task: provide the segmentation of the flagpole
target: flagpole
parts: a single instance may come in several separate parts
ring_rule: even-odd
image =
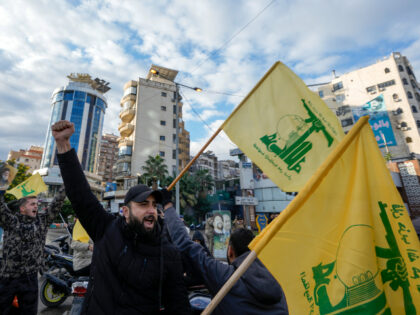
[[[215,297],[201,315],[209,315],[242,275],[247,270],[251,264],[257,257],[257,255],[268,242],[273,237],[275,233],[293,213],[297,211],[302,203],[306,200],[307,192],[312,190],[319,182],[320,177],[322,179],[327,172],[331,169],[331,165],[335,160],[339,156],[344,152],[348,145],[357,135],[363,126],[368,122],[369,116],[363,116],[346,136],[329,155],[316,172],[305,185],[305,186],[283,212],[267,227],[261,232],[259,236],[252,241],[251,246],[257,239],[261,240],[264,235],[264,241],[259,241],[248,256],[219,291]]]
[[[246,258],[236,270],[211,301],[204,311],[200,315],[210,315],[221,301],[234,285],[250,266],[254,261],[257,257],[257,253],[255,251],[251,251]]]
[[[195,156],[184,168],[179,174],[167,188],[168,191],[170,191],[181,178],[196,160],[203,152],[207,147],[214,139],[220,132],[222,129],[222,127],[219,127],[215,133],[212,136],[205,144],[201,149]]]

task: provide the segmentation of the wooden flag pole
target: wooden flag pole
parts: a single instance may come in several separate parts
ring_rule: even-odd
[[[219,291],[206,308],[200,315],[210,315],[221,301],[234,285],[250,266],[254,261],[257,257],[257,253],[255,251],[251,251],[245,260],[244,260],[239,267],[232,275]]]
[[[207,147],[214,139],[220,132],[222,129],[220,126],[218,129],[206,143],[201,149],[195,156],[184,168],[181,172],[173,181],[167,188],[168,191],[170,191],[181,178],[185,173],[191,166],[196,160],[203,152]]]

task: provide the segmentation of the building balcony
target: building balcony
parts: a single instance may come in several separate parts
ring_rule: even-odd
[[[132,94],[128,94],[128,95],[122,97],[121,102],[120,100],[120,105],[122,105],[126,102],[129,101],[133,101],[134,104],[136,101],[136,95]]]
[[[133,145],[133,140],[132,140],[125,138],[120,138],[119,140],[118,147],[131,146]]]
[[[119,125],[118,129],[121,135],[121,136],[126,137],[130,135],[131,135],[134,130],[134,125],[132,124],[123,122]]]
[[[133,118],[135,114],[135,109],[125,109],[127,110],[122,110],[119,115],[119,116],[122,121],[127,123],[131,121]]]

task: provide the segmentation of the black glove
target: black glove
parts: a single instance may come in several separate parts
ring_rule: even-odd
[[[160,190],[162,197],[162,205],[164,208],[167,204],[172,202],[172,192],[167,190],[166,188]]]

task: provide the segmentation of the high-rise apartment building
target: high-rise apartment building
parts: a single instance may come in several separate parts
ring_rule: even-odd
[[[347,132],[361,116],[370,115],[370,123],[381,151],[393,160],[405,160],[414,158],[420,159],[420,85],[417,81],[411,65],[406,57],[396,52],[371,65],[339,76],[335,76],[330,83],[322,86],[318,90],[319,94],[341,121],[344,131]]]
[[[71,74],[67,85],[56,89],[53,93],[51,99],[51,115],[46,137],[44,154],[42,158],[40,174],[44,177],[44,181],[49,187],[51,195],[62,182],[59,172],[55,141],[52,136],[51,125],[60,120],[68,120],[74,123],[75,127],[75,132],[70,139],[71,146],[75,149],[82,167],[86,174],[93,190],[98,191],[104,190],[99,185],[101,178],[95,174],[97,169],[100,143],[105,112],[107,105],[107,101],[104,94],[110,89],[107,82],[98,78],[92,79],[90,75],[86,74]]]
[[[206,151],[201,154],[194,163],[191,167],[191,172],[195,172],[199,170],[207,170],[209,175],[215,180],[219,178],[218,171],[219,171],[218,166],[218,159],[216,155],[211,151]]]
[[[135,183],[138,176],[144,172],[142,168],[149,156],[160,155],[164,160],[171,175],[176,169],[176,87],[174,80],[178,71],[158,66],[152,65],[151,69],[158,74],[149,73],[146,78],[140,78],[136,81],[129,81],[124,86],[124,93],[120,103],[122,108],[120,113],[121,123],[118,128],[121,136],[119,142],[119,157],[115,167],[115,178],[119,185],[119,189],[128,189],[127,183]],[[178,102],[179,128],[179,165],[181,170],[189,162],[189,132],[185,130],[182,118],[182,102]]]
[[[17,164],[23,164],[27,166],[28,166],[29,170],[27,170],[31,173],[35,170],[39,169],[41,164],[41,161],[43,153],[43,148],[38,146],[32,146],[27,150],[21,149],[18,151],[11,151],[9,152],[7,160],[15,160]]]
[[[384,58],[369,66],[338,76],[334,76],[333,80],[328,84],[321,86],[318,90],[320,96],[335,113],[340,120],[345,132],[347,132],[361,116],[370,115],[369,122],[378,144],[383,154],[389,162],[387,164],[395,183],[412,217],[420,214],[420,169],[419,165],[420,153],[420,84],[417,80],[410,63],[406,57],[395,51],[389,56]]]
[[[103,134],[101,141],[97,175],[102,176],[103,182],[111,182],[114,180],[113,175],[113,167],[117,161],[118,155],[118,136],[111,134]]]

